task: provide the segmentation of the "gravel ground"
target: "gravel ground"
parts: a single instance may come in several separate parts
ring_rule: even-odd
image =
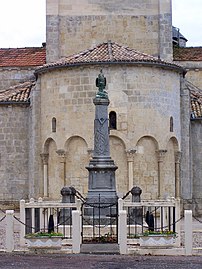
[[[47,255],[28,255],[0,254],[0,268],[9,269],[16,269],[20,268],[27,269],[54,269],[58,268],[63,269],[81,269],[130,269],[134,268],[143,269],[202,269],[202,256],[195,257],[163,256],[132,256],[110,255]]]

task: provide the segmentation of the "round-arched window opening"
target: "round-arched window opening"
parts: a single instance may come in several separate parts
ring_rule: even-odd
[[[170,132],[173,132],[173,117],[170,117]]]
[[[52,132],[56,132],[56,118],[54,118],[56,117],[52,118]]]
[[[112,111],[109,113],[109,128],[112,129],[117,129],[117,117],[116,112]]]

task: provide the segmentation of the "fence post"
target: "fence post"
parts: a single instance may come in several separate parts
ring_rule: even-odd
[[[176,245],[178,247],[180,247],[181,241],[181,221],[178,221],[176,224],[176,234],[177,232]],[[176,216],[175,217],[175,221],[179,220],[180,218],[180,199],[176,199],[175,202],[175,209],[176,213],[175,211]]]
[[[72,213],[72,252],[75,253],[80,253],[81,233],[80,215],[80,211],[76,210],[73,210]]]
[[[118,201],[118,211],[123,210],[123,202],[124,202],[122,198],[119,198]]]
[[[124,202],[122,198],[119,198],[118,201],[118,215],[119,217],[119,213],[122,209],[123,211],[123,202]],[[120,221],[118,221],[118,245],[120,242],[119,241],[120,237],[119,234],[121,230]]]
[[[121,232],[120,232],[120,228],[119,230],[119,241],[118,239],[120,250],[120,254],[127,254],[127,214],[126,210],[120,210],[119,213],[119,228],[122,227],[121,228]]]
[[[20,244],[21,246],[25,246],[25,225],[22,224],[23,223],[25,224],[25,200],[20,200],[20,221],[23,222],[20,225]]]
[[[12,252],[14,249],[14,217],[13,219],[14,214],[14,210],[6,210],[6,252]]]
[[[192,235],[193,237],[192,230],[192,210],[186,210],[184,211],[185,217],[184,229],[185,233],[185,255],[192,255],[193,242]]]

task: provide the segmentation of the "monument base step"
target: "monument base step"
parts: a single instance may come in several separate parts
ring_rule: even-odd
[[[115,243],[101,243],[91,244],[87,243],[89,244],[82,244],[81,247],[81,253],[86,254],[118,254],[116,255],[120,254],[119,247],[119,245]]]

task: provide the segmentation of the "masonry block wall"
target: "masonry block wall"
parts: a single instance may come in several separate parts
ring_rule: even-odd
[[[34,74],[35,68],[31,68],[13,67],[1,67],[0,70],[0,92],[4,90],[6,90],[11,86],[13,86],[19,83],[35,78]]]
[[[120,196],[128,191],[130,187],[128,176],[128,160],[131,149],[136,149],[133,168],[134,180],[131,184],[140,186],[143,190],[143,198],[148,199],[155,199],[158,195],[158,150],[165,150],[165,157],[162,161],[164,168],[161,172],[163,177],[161,197],[175,196],[174,154],[179,150],[181,137],[180,112],[180,85],[179,74],[173,71],[153,67],[133,66],[128,65],[112,66],[104,65],[103,71],[107,79],[107,89],[110,101],[109,110],[117,112],[117,130],[110,131],[110,141],[112,157],[118,166],[116,179],[118,192]],[[85,194],[87,193],[88,172],[85,168],[89,161],[90,156],[89,152],[93,149],[93,133],[94,111],[93,99],[96,94],[95,80],[100,71],[100,65],[85,67],[75,67],[49,71],[40,75],[41,85],[41,119],[41,143],[40,148],[48,155],[48,170],[49,194],[51,198],[59,198],[61,188],[65,185],[72,185]],[[52,132],[52,121],[54,117],[57,123],[56,132]],[[174,118],[174,131],[170,131],[170,116]]]
[[[47,62],[56,61],[58,58],[76,53],[92,47],[100,43],[106,42],[109,40],[125,45],[145,53],[159,57],[163,59],[172,60],[172,30],[171,7],[171,0],[160,1],[156,0],[124,0],[111,0],[107,1],[103,0],[63,0],[57,1],[47,0]]]
[[[27,107],[10,105],[11,106],[7,106],[1,105],[0,108],[0,152],[1,156],[0,165],[0,182],[1,186],[0,199],[2,201],[19,201],[20,199],[24,199],[28,197],[29,190],[28,187],[28,141],[28,118],[29,110]]]
[[[192,84],[201,89],[202,89],[202,62],[198,61],[175,61],[175,63],[184,67],[187,72],[186,75],[186,79],[192,83]]]
[[[202,190],[202,171],[201,167],[202,153],[202,119],[197,119],[199,120],[192,120],[191,123],[191,139],[192,157],[193,157],[192,161],[192,165],[193,171],[192,169],[193,185],[193,203],[195,214],[197,214],[201,215],[202,213],[202,196],[201,198]]]

